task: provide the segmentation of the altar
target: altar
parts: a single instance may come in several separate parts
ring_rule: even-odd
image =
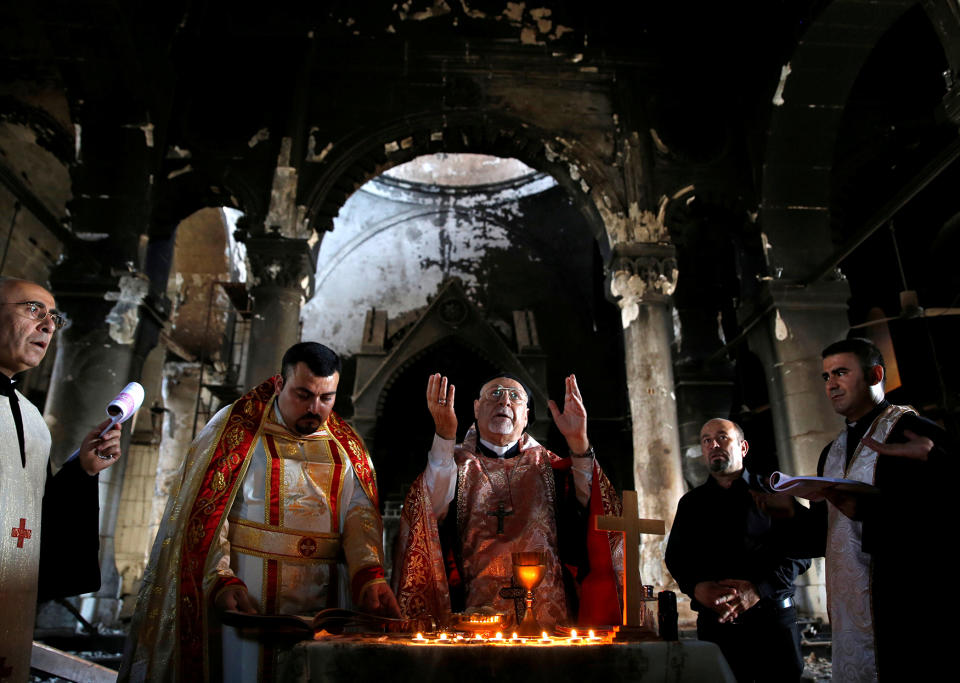
[[[554,683],[565,680],[735,682],[734,678],[718,647],[702,641],[642,642],[620,642],[585,645],[554,642],[541,645],[511,646],[508,641],[470,644],[440,642],[420,643],[391,636],[366,635],[340,637],[301,643],[283,652],[280,658],[278,680],[312,682],[415,680],[419,683],[455,681],[462,683],[501,681],[522,681],[526,683]]]

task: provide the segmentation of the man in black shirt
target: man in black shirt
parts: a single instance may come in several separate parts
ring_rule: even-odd
[[[809,561],[789,558],[775,547],[773,535],[779,522],[766,514],[761,493],[751,492],[744,478],[744,459],[749,447],[740,427],[729,420],[713,419],[703,425],[700,436],[703,458],[710,472],[710,479],[681,498],[666,550],[666,565],[683,592],[690,596],[692,608],[698,612],[697,629],[699,639],[718,643],[738,681],[798,681],[803,669],[793,596],[795,578],[809,567]]]

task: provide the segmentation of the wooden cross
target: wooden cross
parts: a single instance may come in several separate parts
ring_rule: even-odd
[[[32,530],[26,528],[26,522],[25,518],[20,518],[20,524],[19,528],[15,527],[12,530],[11,537],[17,538],[17,548],[23,548],[24,540],[30,539],[32,535]]]
[[[507,511],[506,512],[504,503],[500,502],[497,506],[497,510],[488,512],[487,515],[497,517],[497,534],[501,536],[504,532],[504,518],[507,516],[513,515],[513,510]]]
[[[628,626],[639,626],[642,598],[639,567],[640,562],[639,551],[641,534],[665,535],[665,525],[664,520],[640,519],[637,492],[625,490],[623,494],[623,517],[605,516],[596,518],[596,530],[619,532],[624,533],[624,569],[623,578],[624,606],[623,625]]]

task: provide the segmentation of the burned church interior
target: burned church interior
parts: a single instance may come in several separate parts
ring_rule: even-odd
[[[129,622],[167,498],[190,443],[216,411],[278,372],[283,350],[301,339],[328,344],[344,360],[335,410],[363,437],[376,467],[387,534],[411,483],[422,470],[434,431],[422,394],[428,374],[440,371],[458,386],[459,441],[473,418],[472,391],[500,371],[522,376],[532,392],[530,432],[545,444],[563,443],[546,405],[563,397],[564,377],[576,373],[588,413],[591,443],[617,491],[637,490],[640,516],[671,523],[680,496],[708,476],[700,457],[699,426],[714,416],[742,424],[756,469],[808,475],[843,422],[824,398],[820,352],[848,335],[869,337],[885,352],[888,394],[960,436],[960,270],[954,264],[960,245],[960,10],[954,0],[753,0],[738,3],[573,1],[401,0],[364,3],[60,0],[3,3],[0,35],[0,274],[47,286],[70,321],[19,386],[51,428],[53,462],[63,462],[123,385],[137,380],[146,391],[142,410],[123,429],[124,456],[99,476],[101,591],[39,608],[38,634],[124,629]],[[650,537],[640,547],[642,582],[677,590],[662,561],[666,537]],[[825,619],[822,568],[816,565],[800,579],[799,610],[805,617]]]

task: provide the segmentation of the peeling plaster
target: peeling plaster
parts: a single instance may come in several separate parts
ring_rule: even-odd
[[[370,181],[348,199],[334,220],[334,230],[326,235],[321,243],[315,282],[315,295],[302,310],[303,338],[320,338],[340,352],[348,354],[359,352],[366,312],[374,305],[396,319],[425,306],[445,277],[459,277],[469,294],[483,287],[487,277],[487,259],[491,253],[516,249],[515,239],[504,226],[523,223],[519,200],[535,189],[541,191],[557,185],[551,176],[534,176],[528,184],[493,191],[428,192],[414,187],[400,187],[388,182]],[[391,259],[383,259],[383,253],[391,253]]]
[[[434,0],[432,7],[429,7],[424,10],[411,14],[407,14],[411,4],[410,2],[403,3],[402,10],[398,12],[401,19],[411,19],[417,21],[422,21],[434,17],[442,16],[450,13],[451,9],[445,0]]]
[[[661,153],[666,155],[670,153],[668,146],[662,141],[657,132],[654,128],[650,128],[649,131],[651,137],[657,150]]]
[[[785,341],[789,336],[789,331],[787,326],[782,317],[779,309],[777,308],[775,322],[775,336],[778,341]]]
[[[532,27],[522,27],[520,35],[520,42],[525,45],[532,45],[543,44],[537,41],[536,32]]]
[[[116,343],[128,345],[134,342],[139,319],[139,307],[149,290],[149,281],[144,275],[122,275],[119,281],[119,291],[107,292],[104,296],[105,301],[117,301],[104,320],[109,324],[109,335]]]
[[[779,82],[772,101],[775,106],[781,106],[785,104],[785,101],[783,95],[787,79],[791,72],[791,67],[789,62],[782,67]]]
[[[502,15],[512,22],[521,22],[526,5],[525,2],[507,2],[506,8],[503,10]]]
[[[257,131],[254,135],[248,142],[248,145],[251,149],[261,142],[269,139],[270,133],[268,128],[264,127]]]
[[[270,203],[265,221],[267,228],[278,227],[284,237],[302,238],[301,216],[295,203],[297,186],[297,169],[289,165],[292,142],[291,137],[283,137],[272,184]]]
[[[487,14],[480,10],[475,10],[470,8],[465,0],[460,0],[460,4],[464,14],[470,18],[477,19],[482,19],[487,18]]]
[[[167,179],[170,180],[176,177],[193,171],[192,165],[188,164],[182,168],[172,171],[167,175]]]
[[[148,148],[154,148],[154,126],[151,122],[140,126],[140,130],[144,133],[145,143]]]

